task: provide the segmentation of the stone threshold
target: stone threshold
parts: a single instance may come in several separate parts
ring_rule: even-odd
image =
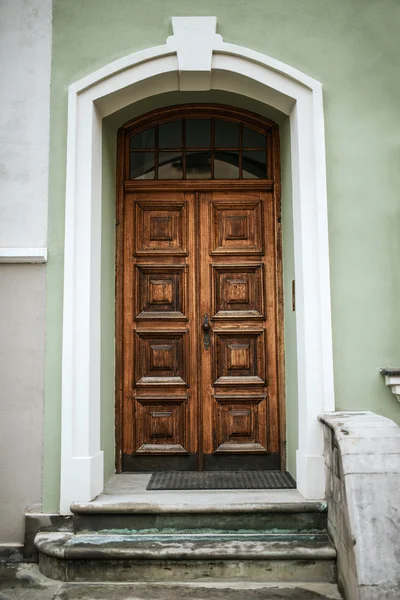
[[[119,474],[112,477],[101,494],[91,502],[74,502],[71,506],[71,511],[76,514],[111,514],[139,512],[144,513],[182,513],[255,512],[325,512],[327,506],[325,500],[306,500],[298,490],[291,489],[273,490],[201,490],[179,491],[149,491],[145,489],[152,474]]]

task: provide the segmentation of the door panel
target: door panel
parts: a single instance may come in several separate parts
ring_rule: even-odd
[[[264,273],[263,264],[211,264],[212,276],[212,289],[211,293],[212,307],[211,313],[213,320],[228,319],[264,319]]]
[[[200,343],[202,389],[202,428],[204,469],[239,469],[280,468],[276,382],[276,347],[274,203],[272,193],[253,191],[231,192],[212,192],[200,194],[200,216],[202,231],[200,247],[201,296],[200,314],[210,318],[210,348]]]
[[[259,329],[254,330],[244,329],[240,330],[234,329],[228,330],[226,329],[214,328],[214,349],[213,364],[214,368],[213,381],[213,386],[247,386],[266,386],[265,375],[265,348],[264,331]]]
[[[136,244],[136,255],[154,256],[154,254],[169,255],[187,255],[187,230],[188,226],[187,209],[187,203],[178,201],[179,194],[175,194],[176,201],[164,201],[144,200],[135,202]]]
[[[246,394],[214,394],[215,410],[214,420],[216,425],[215,454],[235,454],[239,452],[264,453],[268,452],[267,430],[266,426],[267,400],[266,395]]]
[[[187,265],[153,265],[136,265],[137,299],[136,315],[136,320],[167,320],[187,320],[186,294],[187,286]]]
[[[169,387],[183,386],[188,387],[188,367],[187,330],[179,331],[168,331],[163,329],[162,331],[151,330],[147,331],[136,329],[136,341],[135,364],[136,368],[135,387],[146,387],[151,386],[164,388]]]
[[[241,200],[237,195],[233,196],[230,202],[225,201],[226,195],[220,194],[221,200],[210,198],[210,209],[206,211],[210,213],[211,223],[210,223],[212,234],[210,242],[212,255],[246,255],[263,254],[263,214],[261,201],[256,199],[252,201],[248,199],[249,194],[245,195]]]

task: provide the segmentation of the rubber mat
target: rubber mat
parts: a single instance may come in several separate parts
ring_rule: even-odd
[[[222,489],[226,490],[243,489],[291,489],[296,488],[296,484],[294,480],[288,472],[278,471],[252,471],[230,472],[225,471],[202,472],[182,471],[176,472],[170,471],[153,473],[146,488],[148,490],[213,490]]]

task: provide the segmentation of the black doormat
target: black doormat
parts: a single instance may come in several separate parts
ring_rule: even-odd
[[[296,483],[292,477],[288,472],[276,471],[248,471],[234,472],[222,471],[204,472],[182,471],[175,472],[174,471],[153,473],[146,488],[148,490],[211,490],[260,489],[291,489],[296,488]]]

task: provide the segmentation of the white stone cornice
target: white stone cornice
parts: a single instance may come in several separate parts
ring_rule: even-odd
[[[47,262],[47,248],[43,247],[39,248],[28,248],[13,247],[9,248],[0,248],[0,263],[16,264],[27,263],[31,263],[35,264]]]
[[[381,374],[384,375],[386,384],[389,388],[398,401],[400,402],[400,369],[387,369],[383,368],[379,370]]]

